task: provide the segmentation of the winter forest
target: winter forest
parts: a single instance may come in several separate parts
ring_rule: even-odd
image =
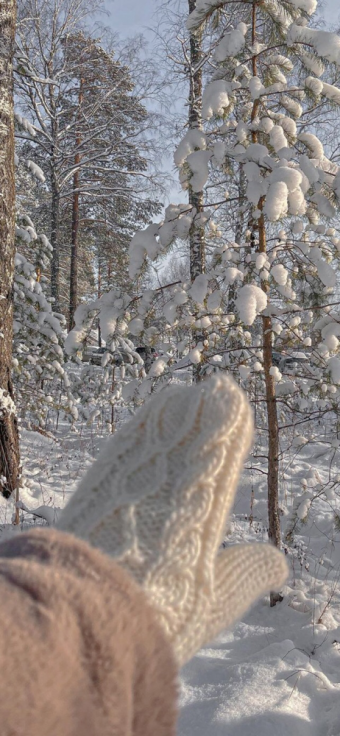
[[[150,14],[147,33],[125,34],[115,32],[115,3],[92,0],[2,0],[0,10],[0,541],[34,526],[53,526],[108,437],[116,434],[155,395],[173,385],[202,384],[216,373],[230,374],[246,394],[254,415],[255,439],[245,465],[222,546],[252,541],[270,542],[285,553],[291,575],[281,592],[262,598],[241,621],[196,655],[182,670],[178,736],[340,736],[340,14],[335,0],[330,14],[315,0],[158,0]]]

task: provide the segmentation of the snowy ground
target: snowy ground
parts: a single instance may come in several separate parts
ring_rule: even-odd
[[[315,500],[306,523],[298,522],[297,532],[287,550],[291,571],[290,580],[284,591],[284,601],[272,610],[267,600],[263,600],[230,632],[226,632],[210,647],[203,650],[184,668],[183,675],[179,736],[289,736],[340,736],[340,531],[334,526],[334,512],[339,512],[339,501],[334,490],[328,490],[328,501]],[[289,451],[284,460],[284,475],[282,482],[283,529],[292,528],[293,499],[305,488],[314,495],[319,491],[318,481],[328,482],[330,461],[333,457],[333,474],[340,459],[325,443],[313,442],[296,454],[296,450]],[[237,495],[234,518],[227,544],[266,538],[265,517],[266,477],[253,470],[245,473]],[[252,486],[254,493],[252,526],[249,521]]]
[[[291,573],[283,602],[271,610],[267,600],[263,600],[230,632],[226,632],[214,644],[200,652],[183,670],[179,736],[336,736],[340,736],[340,531],[334,522],[334,515],[340,512],[337,478],[338,466],[340,475],[340,451],[319,438],[302,448],[291,447],[284,455],[281,480],[282,497],[281,501],[283,530],[294,529],[287,550]],[[81,476],[96,455],[104,437],[104,429],[98,423],[97,427],[79,426],[77,434],[63,425],[50,437],[26,430],[22,430],[22,447],[26,486],[21,499],[27,509],[39,509],[42,516],[52,522],[75,488]],[[262,472],[265,461],[264,457],[248,462],[237,496],[232,523],[226,537],[226,544],[266,539],[266,478]],[[12,505],[2,499],[0,507],[1,532],[3,536],[14,529],[11,525]],[[23,511],[21,515],[22,527],[28,523],[47,523]],[[306,521],[301,520],[301,510],[315,497]],[[322,483],[326,485],[327,497],[317,498]],[[305,490],[306,494],[298,504],[293,500]],[[256,454],[265,454],[264,448],[257,447]],[[300,507],[298,516],[294,517],[293,510]],[[329,483],[331,465],[333,481]]]

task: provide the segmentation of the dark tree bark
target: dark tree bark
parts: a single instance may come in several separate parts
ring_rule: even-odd
[[[267,487],[268,499],[268,532],[269,538],[276,547],[281,548],[281,533],[279,511],[279,433],[275,384],[274,378],[271,374],[270,370],[273,364],[272,359],[272,321],[270,316],[263,316],[262,321],[263,349],[263,360],[265,381],[268,431],[268,483]],[[259,245],[259,253],[267,253],[265,221],[263,210],[264,201],[261,197],[258,207],[261,211],[261,215],[258,221]],[[256,14],[257,2],[254,0],[252,10],[252,44],[256,44]],[[279,593],[270,592],[270,605],[274,606],[283,598]],[[251,118],[252,122],[256,117],[260,101],[256,99],[254,103]],[[257,58],[255,54],[252,58],[252,67],[253,75],[257,77]],[[269,285],[268,281],[262,281],[262,289],[269,298]],[[257,131],[253,131],[252,139],[255,144],[258,140]]]
[[[13,103],[13,60],[16,14],[15,0],[3,0],[0,4],[0,173],[0,344],[0,490],[4,496],[9,497],[13,492],[18,493],[20,468],[18,426],[15,412],[13,390],[11,375],[13,316],[13,287],[15,244],[14,238],[15,230],[15,190],[14,167],[14,126]]]
[[[278,495],[279,461],[279,435],[277,411],[277,403],[275,389],[275,382],[270,370],[273,364],[272,359],[272,321],[270,316],[262,316],[263,334],[263,360],[265,379],[267,409],[268,431],[269,435],[268,446],[268,508],[269,538],[279,549],[281,545],[280,518],[279,520]],[[259,222],[259,253],[266,253],[266,239],[264,217],[262,213]],[[262,288],[268,296],[269,288],[268,282],[263,282]]]

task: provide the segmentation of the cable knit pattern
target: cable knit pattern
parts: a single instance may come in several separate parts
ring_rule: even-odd
[[[61,529],[78,535],[116,558],[142,586],[158,613],[159,618],[174,648],[178,663],[183,664],[206,642],[212,639],[224,626],[229,625],[261,595],[273,587],[280,588],[286,576],[286,564],[282,554],[268,545],[253,545],[231,548],[220,554],[219,549],[225,531],[226,519],[232,505],[242,464],[251,444],[253,429],[251,410],[244,394],[231,378],[222,374],[189,388],[175,385],[156,395],[108,442],[69,503],[59,523]]]

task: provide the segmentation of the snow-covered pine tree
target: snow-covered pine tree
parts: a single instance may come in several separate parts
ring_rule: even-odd
[[[65,319],[63,315],[54,312],[48,293],[49,281],[44,275],[44,271],[49,270],[52,248],[45,235],[37,235],[33,224],[28,216],[21,216],[16,227],[16,240],[17,252],[15,258],[13,344],[13,377],[20,416],[27,426],[36,425],[45,427],[47,416],[51,410],[55,412],[62,410],[73,422],[78,416],[76,404],[70,389],[70,382],[64,364]],[[31,262],[22,254],[23,245],[26,253],[30,249],[35,262]]]
[[[278,501],[279,440],[276,387],[278,371],[273,362],[273,319],[282,308],[273,304],[272,292],[289,302],[289,311],[299,310],[289,274],[278,254],[288,250],[293,271],[307,255],[318,273],[322,285],[328,289],[335,286],[335,275],[324,259],[326,247],[320,240],[318,229],[312,226],[318,217],[331,218],[335,215],[334,201],[335,197],[334,185],[338,168],[325,157],[322,145],[316,136],[306,128],[306,114],[316,98],[324,97],[332,103],[340,100],[338,88],[320,80],[324,71],[323,60],[335,65],[340,63],[339,37],[308,27],[308,17],[316,8],[316,0],[273,1],[244,3],[243,11],[249,13],[248,18],[233,29],[227,28],[215,51],[216,70],[203,95],[203,115],[208,122],[204,150],[195,156],[195,171],[189,172],[189,181],[197,175],[197,170],[205,171],[208,179],[207,152],[213,157],[216,144],[224,146],[223,159],[238,161],[243,168],[247,181],[245,208],[249,208],[249,217],[256,254],[249,254],[240,269],[240,279],[248,281],[239,289],[236,304],[242,323],[252,326],[258,314],[262,314],[262,351],[268,426],[268,486],[269,536],[276,545],[280,546],[280,531]],[[293,227],[294,237],[287,242],[285,250],[272,248],[269,243],[274,232],[273,223],[284,220],[287,216],[294,219]],[[204,2],[199,4],[187,23],[191,29],[199,28],[202,21],[219,9],[227,6],[228,2]],[[226,124],[217,123],[227,109],[229,118]],[[304,217],[311,222],[306,235]],[[293,320],[297,328],[300,319],[295,316]]]
[[[94,0],[56,4],[53,0],[31,1],[26,3],[18,3],[16,70],[16,92],[25,115],[31,119],[32,127],[28,131],[27,140],[31,141],[34,130],[36,144],[42,147],[44,161],[47,165],[50,195],[50,239],[53,249],[53,255],[51,265],[51,288],[56,307],[60,309],[60,256],[61,196],[65,175],[65,116],[68,106],[67,93],[71,81],[67,73],[65,78],[65,62],[63,50],[65,41],[69,35],[82,26],[91,13],[99,10],[101,3]]]
[[[78,293],[77,282],[85,256],[98,250],[99,243],[103,242],[103,255],[111,251],[112,273],[115,256],[121,255],[113,250],[112,237],[116,231],[121,249],[127,251],[129,240],[136,226],[140,227],[160,209],[155,199],[155,183],[146,159],[152,159],[149,130],[152,126],[151,119],[143,103],[143,90],[136,94],[129,69],[116,58],[108,32],[103,40],[91,36],[89,25],[84,31],[85,19],[101,6],[100,0],[87,0],[57,3],[53,0],[29,0],[18,5],[19,10],[16,91],[21,109],[30,121],[30,127],[20,135],[32,149],[31,158],[39,164],[46,176],[45,213],[49,228],[43,223],[36,223],[49,235],[53,250],[51,269],[51,289],[56,309],[66,314],[73,320],[73,312],[83,293]],[[77,250],[86,241],[81,260]],[[93,289],[89,288],[85,297],[93,296]],[[101,228],[99,239],[97,225]],[[145,91],[149,87],[145,79]]]

